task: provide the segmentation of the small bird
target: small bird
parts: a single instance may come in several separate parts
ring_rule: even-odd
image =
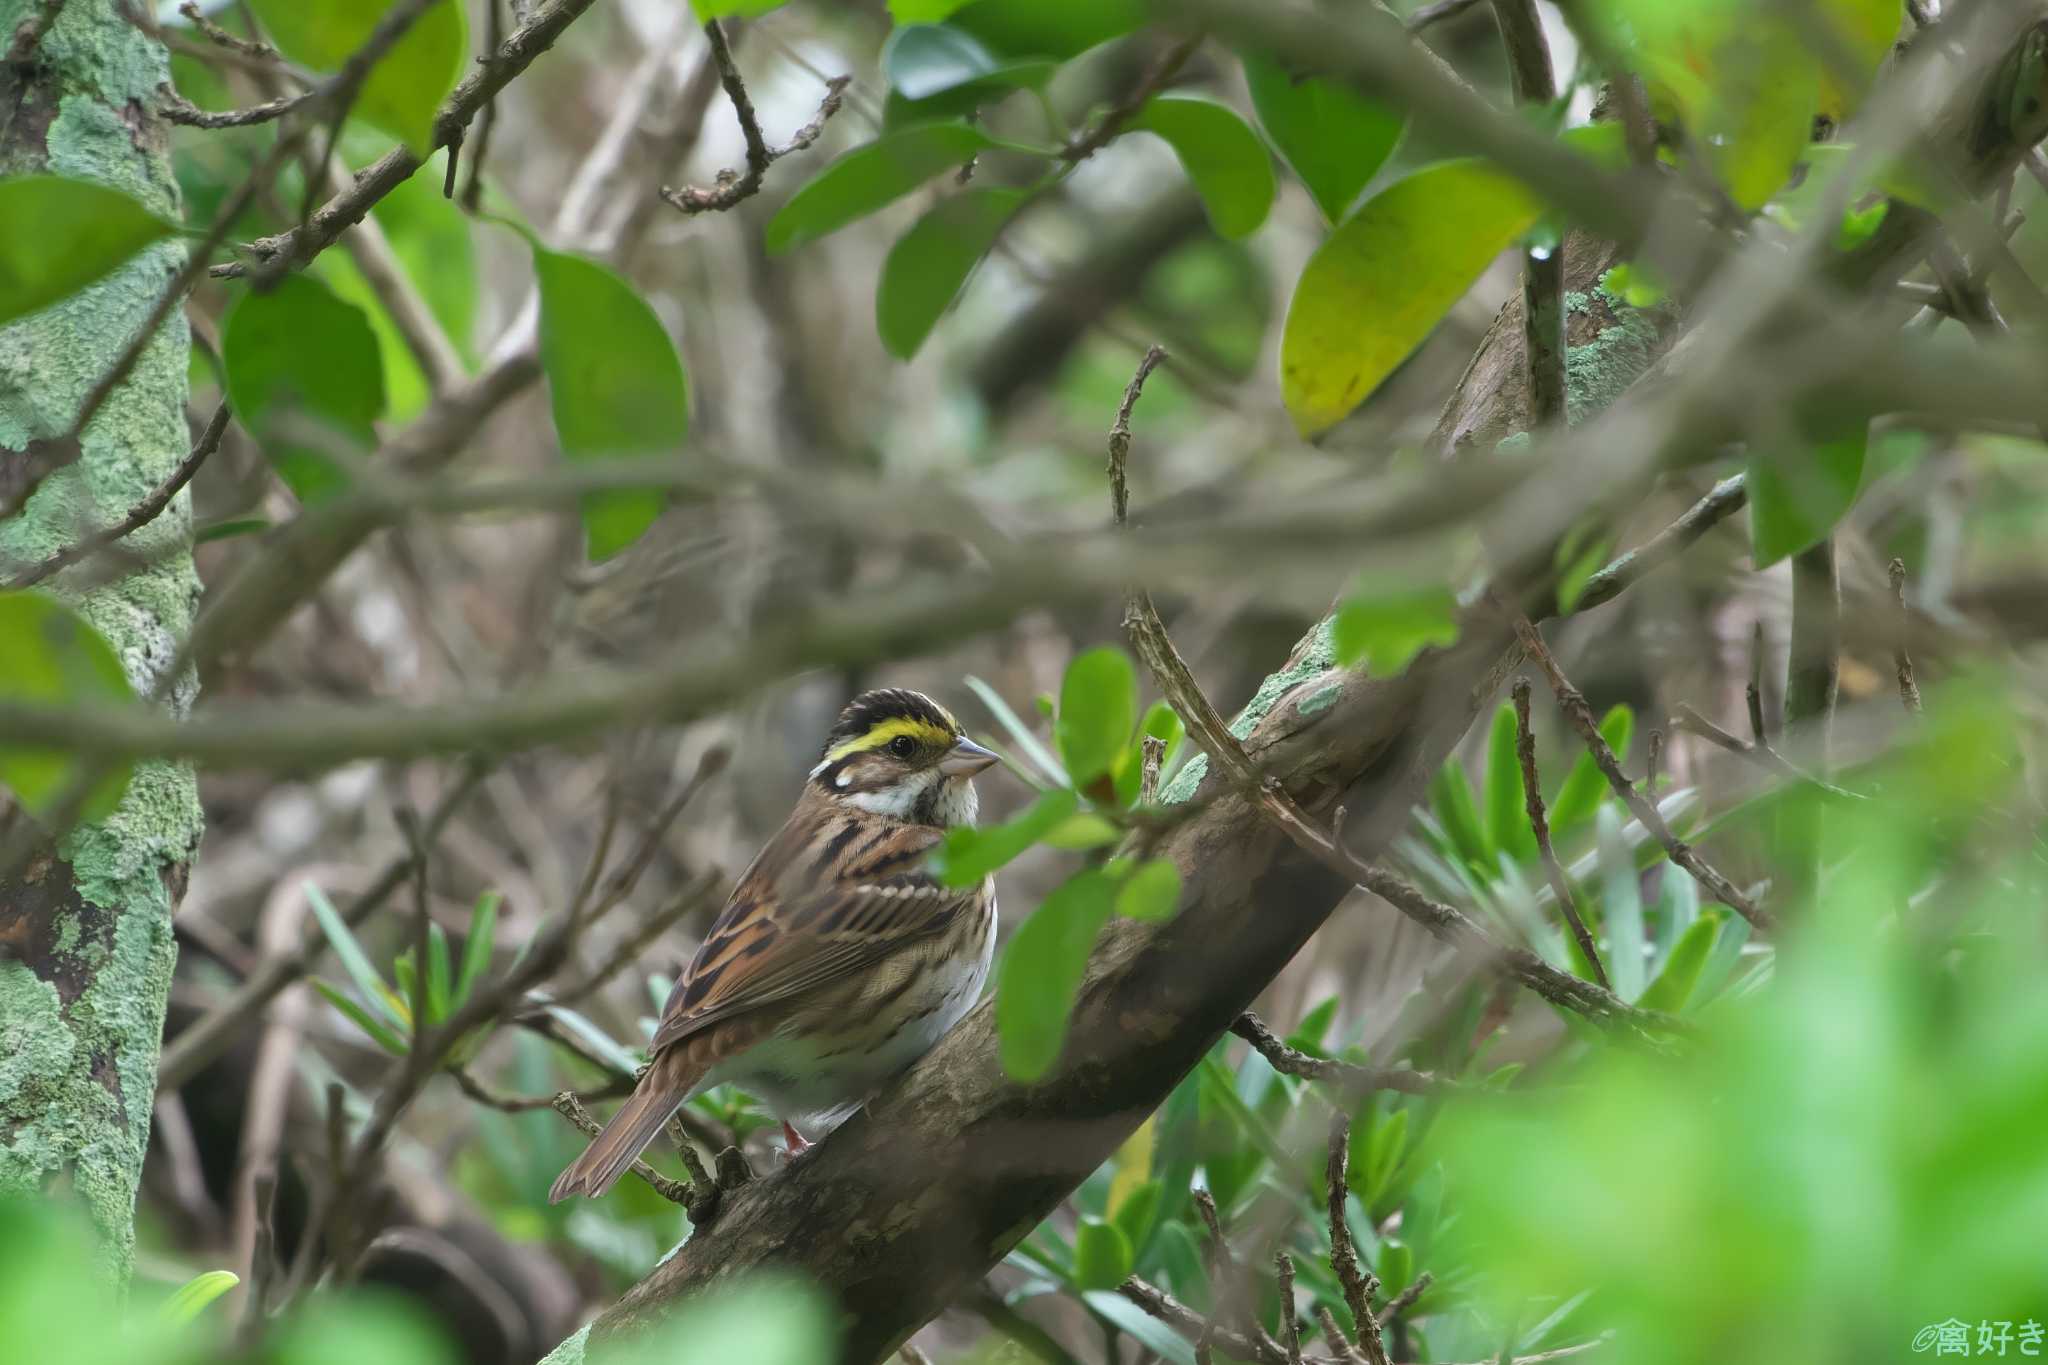
[[[628,1100],[550,1189],[549,1201],[607,1192],[684,1101],[703,1089],[731,1081],[763,1099],[781,1117],[792,1155],[807,1146],[794,1125],[828,1128],[854,1113],[881,1086],[929,1050],[975,1003],[990,967],[997,910],[992,878],[972,888],[948,887],[935,878],[926,862],[949,828],[973,823],[978,807],[972,778],[998,760],[996,755],[967,738],[949,711],[917,691],[883,688],[856,696],[836,721],[790,818],[748,868],[667,1002],[651,1044],[651,1060]]]

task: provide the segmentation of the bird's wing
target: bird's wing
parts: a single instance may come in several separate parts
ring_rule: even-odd
[[[945,887],[926,867],[927,856],[943,837],[942,831],[857,813],[828,815],[816,840],[799,832],[795,820],[767,846],[745,874],[668,1001],[651,1047],[657,1052],[731,1015],[795,997],[853,974],[913,942],[940,933],[980,903],[981,889]]]

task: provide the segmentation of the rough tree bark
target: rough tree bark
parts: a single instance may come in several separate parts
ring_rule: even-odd
[[[132,1257],[132,1216],[151,1115],[160,1036],[175,953],[170,919],[202,828],[194,777],[185,764],[140,764],[118,810],[39,849],[0,891],[0,1195],[34,1193],[65,1181],[96,1227],[106,1272],[124,1279]],[[0,0],[0,34],[13,38],[31,15],[55,17],[21,60],[0,62],[0,176],[42,172],[108,184],[173,219],[180,203],[168,160],[168,129],[155,113],[158,87],[169,79],[166,52],[118,15],[115,0]],[[77,459],[49,476],[19,515],[0,523],[0,562],[34,562],[124,513],[176,466],[192,442],[185,416],[189,335],[181,311],[173,313],[84,432]],[[156,245],[80,294],[0,330],[0,482],[27,459],[33,444],[67,434],[88,390],[124,348],[186,257],[176,241]],[[198,587],[189,552],[189,503],[184,494],[129,542],[141,565],[98,587],[74,568],[49,584],[112,643],[138,693],[152,688],[189,624]],[[175,706],[189,706],[195,679],[176,688]]]

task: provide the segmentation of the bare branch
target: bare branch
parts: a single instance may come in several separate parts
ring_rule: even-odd
[[[1738,474],[1722,480],[1681,516],[1642,545],[1619,556],[1589,578],[1572,610],[1582,613],[1612,600],[1643,577],[1672,560],[1728,517],[1746,506],[1745,478]]]
[[[1458,1082],[1448,1082],[1430,1073],[1404,1068],[1376,1068],[1334,1059],[1315,1057],[1286,1045],[1252,1012],[1243,1013],[1231,1026],[1232,1032],[1249,1043],[1276,1071],[1305,1079],[1332,1082],[1349,1098],[1380,1090],[1422,1095],[1460,1089]]]
[[[1523,647],[1544,671],[1568,721],[1579,732],[1595,762],[1618,796],[1668,852],[1673,862],[1689,872],[1712,897],[1738,911],[1760,929],[1773,928],[1776,920],[1672,832],[1652,801],[1643,796],[1624,773],[1611,747],[1607,744],[1583,695],[1571,684],[1527,617],[1516,617],[1514,627]]]
[[[1072,139],[1060,152],[1061,159],[1073,164],[1086,159],[1116,137],[1147,101],[1165,87],[1179,71],[1202,41],[1201,34],[1195,34],[1179,41],[1163,53],[1131,90],[1107,110],[1088,128]]]
[[[839,111],[850,77],[842,75],[829,79],[816,116],[781,146],[768,145],[721,26],[715,19],[704,25],[721,82],[741,127],[746,149],[746,170],[721,170],[712,189],[660,187],[659,198],[686,214],[725,211],[759,192],[771,163],[815,144],[831,117]]]
[[[1332,1268],[1337,1276],[1356,1327],[1358,1343],[1369,1365],[1390,1365],[1378,1320],[1369,1301],[1379,1284],[1374,1276],[1361,1266],[1350,1231],[1346,1209],[1348,1201],[1348,1155],[1351,1118],[1341,1108],[1333,1113],[1329,1130],[1326,1175],[1327,1210]]]
[[[1910,620],[1905,594],[1907,571],[1903,558],[1893,558],[1887,569],[1898,619],[1898,634],[1893,653],[1897,682],[1902,704],[1910,714],[1919,715],[1923,707],[1912,660],[1906,644]]]
[[[130,535],[155,519],[190,481],[200,467],[219,446],[228,424],[231,409],[222,401],[190,451],[170,475],[118,520],[55,552],[38,563],[0,579],[0,585],[13,590],[25,589],[76,563],[83,561]]]
[[[1536,765],[1535,746],[1530,719],[1530,685],[1526,678],[1517,678],[1511,690],[1517,725],[1516,751],[1523,785],[1526,812],[1532,827],[1541,859],[1563,917],[1594,974],[1595,980],[1603,987],[1612,987],[1594,941],[1578,909],[1570,882],[1554,850]]]

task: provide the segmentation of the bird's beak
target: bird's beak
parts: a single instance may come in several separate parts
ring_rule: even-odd
[[[998,755],[962,736],[938,764],[939,772],[950,778],[970,777],[999,762]]]

